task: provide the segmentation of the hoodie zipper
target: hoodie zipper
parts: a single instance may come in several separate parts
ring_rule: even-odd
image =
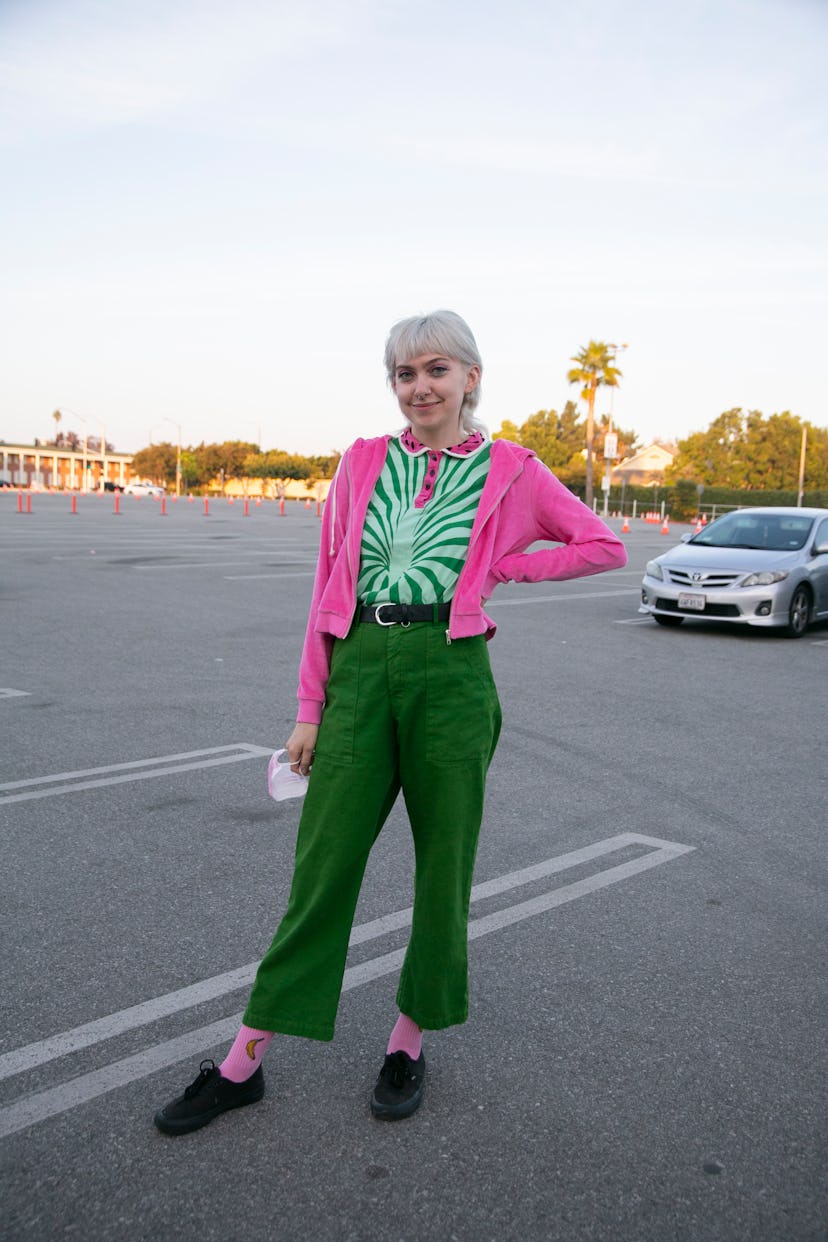
[[[474,544],[486,523],[499,506],[503,498],[515,480],[523,471],[522,463],[505,483],[502,490],[495,499],[487,513],[470,540],[465,562],[457,583],[459,587],[460,579],[465,571]],[[446,639],[447,645],[451,645],[450,631],[454,602],[457,596],[456,589],[450,607],[449,623],[446,632]]]
[[[356,594],[356,576],[353,569],[350,541],[351,527],[353,515],[353,483],[350,468],[350,456],[348,455],[346,461],[346,472],[349,489],[349,496],[348,513],[345,534],[346,557],[349,571],[349,575],[354,603],[349,622],[349,630],[353,622],[357,609]]]

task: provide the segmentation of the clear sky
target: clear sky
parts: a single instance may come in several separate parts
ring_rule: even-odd
[[[824,0],[543,0],[223,0],[1,0],[0,5],[0,438],[8,441],[53,435],[52,410],[63,409],[62,429],[102,433],[123,452],[182,433],[183,443],[241,438],[294,452],[321,453],[400,425],[381,367],[386,329],[399,317],[447,305],[463,314],[476,334],[484,359],[482,416],[492,428],[566,402],[568,358],[591,338],[627,344],[614,416],[642,440],[686,436],[732,406],[791,412],[828,427],[828,383],[825,377],[828,189],[828,3]]]

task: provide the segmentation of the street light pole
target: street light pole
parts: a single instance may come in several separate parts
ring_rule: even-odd
[[[608,418],[608,428],[605,438],[605,447],[604,451],[605,463],[605,479],[603,516],[608,517],[608,507],[611,482],[612,462],[617,454],[617,438],[613,438],[614,393],[615,385],[610,388],[610,408]],[[610,342],[607,347],[612,352],[612,365],[614,366],[617,360],[617,354],[629,348],[626,343],[619,345]]]
[[[807,437],[807,426],[803,424],[802,432],[798,484],[798,490],[797,507],[802,507],[804,498],[804,482],[806,451]]]

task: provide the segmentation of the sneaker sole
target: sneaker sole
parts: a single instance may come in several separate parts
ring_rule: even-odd
[[[258,1102],[263,1098],[265,1091],[264,1087],[244,1098],[231,1103],[218,1106],[195,1117],[179,1120],[167,1118],[161,1110],[154,1115],[154,1123],[163,1133],[176,1136],[192,1132],[207,1125],[218,1116],[226,1112]]]
[[[397,1105],[383,1104],[372,1096],[371,1101],[371,1112],[375,1119],[391,1121],[403,1119],[412,1115],[419,1107],[422,1101],[425,1087],[421,1086],[419,1091],[408,1100]]]

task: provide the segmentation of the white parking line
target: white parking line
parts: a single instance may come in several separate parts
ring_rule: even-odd
[[[0,698],[5,698],[26,697],[30,696],[32,692],[10,688],[0,688]]]
[[[272,749],[245,743],[239,743],[95,768],[62,773],[27,779],[0,783],[0,805],[60,795],[88,789],[165,776],[182,772],[243,761],[272,754]]]
[[[647,851],[629,860],[469,921],[469,939],[474,940],[515,923],[573,901],[693,851],[693,847],[634,833],[625,833],[474,886],[471,902],[478,902],[631,847],[640,847]],[[11,1104],[0,1110],[0,1138],[70,1109],[167,1066],[196,1055],[235,1035],[242,1017],[240,1013],[206,1025]],[[0,1078],[7,1078],[242,987],[251,981],[257,962],[244,966],[0,1056]],[[397,970],[406,952],[401,947],[346,969],[342,991],[348,991]],[[410,925],[412,910],[407,908],[354,928],[350,942],[352,946]]]
[[[234,575],[224,575],[224,580],[235,581],[261,579],[275,579],[305,577],[314,577],[315,570],[307,571],[290,571],[282,573],[269,573]]]
[[[604,598],[613,596],[634,595],[640,593],[634,588],[625,588],[616,590],[590,591],[543,596],[537,596],[523,597],[516,599],[489,600],[485,605],[487,609],[500,606],[527,604],[535,604],[593,598]]]
[[[213,561],[207,560],[189,563],[172,561],[164,564],[135,565],[131,567],[135,572],[161,572],[170,570],[193,569],[211,569],[236,567],[252,563],[246,559],[237,559],[229,561]],[[269,554],[263,551],[260,556],[264,557]],[[105,550],[103,556],[108,554]]]
[[[243,560],[232,563],[246,563],[249,557],[259,558],[294,549],[288,545],[294,545],[299,549],[306,549],[308,545],[306,540],[279,537],[278,533],[263,537],[245,536],[240,545],[230,541],[219,549],[201,539],[187,541],[177,538],[173,541],[160,542],[157,536],[129,535],[120,540],[107,536],[101,552],[102,556],[122,555],[132,552],[138,554],[161,550],[167,556],[202,553],[206,556],[215,552],[238,551]],[[50,559],[56,561],[88,560],[89,551],[75,552],[53,555]],[[29,555],[29,544],[8,550]],[[261,551],[249,545],[257,543],[265,545]],[[77,543],[77,537],[65,542]],[[58,540],[56,534],[51,542]],[[90,539],[95,537],[90,533]]]
[[[227,994],[251,982],[258,965],[257,961],[134,1006],[10,1053],[0,1055],[0,1080],[172,1014]],[[648,867],[665,860],[664,850],[687,852],[691,847],[673,845],[655,838],[626,833],[473,886],[471,898],[472,904],[578,866],[632,845],[653,847],[654,852],[645,856]],[[352,928],[349,945],[353,947],[411,925],[412,906]]]

